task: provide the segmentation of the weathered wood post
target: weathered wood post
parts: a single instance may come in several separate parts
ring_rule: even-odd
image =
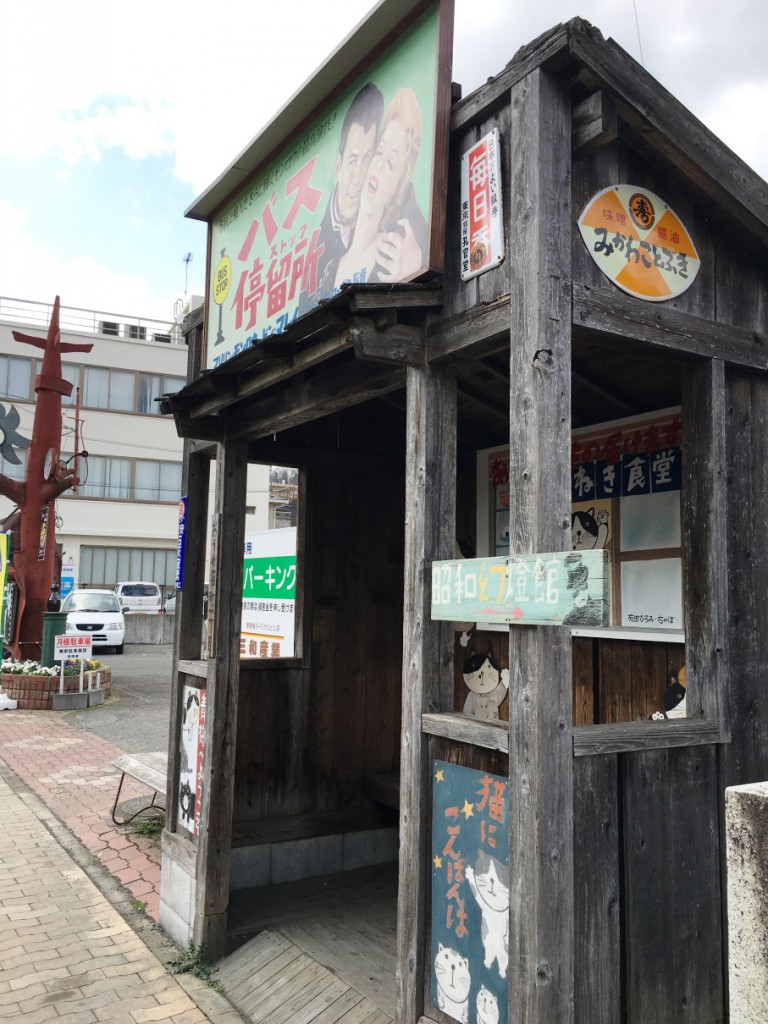
[[[212,643],[207,665],[206,708],[206,747],[204,761],[201,819],[197,856],[194,943],[204,943],[210,960],[219,959],[224,950],[229,892],[236,729],[240,663],[239,650],[241,618],[247,446],[246,441],[227,439],[217,446],[217,466],[214,522],[215,544],[212,556],[217,567]]]
[[[511,89],[510,283],[511,343],[510,384],[510,554],[570,549],[571,327],[571,140],[569,95],[566,84],[537,69]],[[509,971],[509,1020],[519,1024],[567,1024],[573,1022],[574,964],[573,782],[570,631],[566,628],[521,627],[510,629],[510,888]]]
[[[413,1024],[423,1011],[425,975],[428,805],[428,763],[426,738],[422,731],[422,713],[452,709],[453,669],[453,623],[431,620],[431,564],[435,560],[453,557],[455,539],[456,447],[456,383],[453,371],[425,366],[408,369],[407,388],[406,490],[401,765],[401,799],[397,955],[397,1024]]]

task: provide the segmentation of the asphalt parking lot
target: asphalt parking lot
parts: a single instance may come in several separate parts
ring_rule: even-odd
[[[101,706],[68,713],[69,724],[86,730],[108,741],[127,753],[156,750],[167,750],[170,706],[173,645],[126,644],[123,655],[115,655],[108,651],[94,653],[99,661],[112,667],[111,698]]]

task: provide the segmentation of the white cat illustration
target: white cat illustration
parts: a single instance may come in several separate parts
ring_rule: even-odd
[[[434,963],[435,975],[437,983],[437,1001],[439,1009],[463,1024],[468,1024],[468,1005],[471,982],[468,959],[461,957],[457,951],[440,943]]]
[[[468,864],[466,868],[466,876],[469,882],[471,891],[482,913],[481,935],[485,952],[484,966],[489,969],[495,959],[497,963],[500,977],[506,977],[508,964],[508,920],[509,902],[508,869],[491,855],[479,850],[474,869]]]
[[[490,991],[483,986],[478,993],[476,1001],[477,1013],[476,1024],[499,1024],[499,1011],[497,999]]]

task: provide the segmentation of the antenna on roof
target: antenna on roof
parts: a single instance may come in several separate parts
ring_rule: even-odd
[[[183,256],[183,261],[185,264],[185,295],[187,294],[188,278],[188,271],[189,265],[193,259],[193,252],[188,252]]]

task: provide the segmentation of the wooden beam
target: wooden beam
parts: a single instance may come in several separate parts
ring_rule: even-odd
[[[370,322],[360,318],[353,321],[350,326],[349,331],[357,358],[367,360],[391,364],[418,366],[423,362],[425,345],[423,328],[401,324],[396,324],[383,330],[378,329]]]
[[[213,442],[221,441],[225,435],[226,425],[225,420],[214,416],[210,416],[194,418],[186,411],[176,411],[173,415],[178,435],[183,438],[198,441],[203,441],[209,444]]]
[[[228,440],[218,448],[216,475],[214,569],[211,581],[214,605],[212,642],[209,654],[206,693],[206,747],[204,759],[200,834],[198,838],[195,913],[193,940],[196,945],[203,943],[212,962],[224,954],[229,893],[235,770],[235,748],[240,664],[239,659],[247,455],[245,441]]]
[[[185,440],[182,473],[182,494],[187,497],[186,516],[186,536],[183,589],[177,593],[175,616],[171,700],[168,751],[168,778],[166,800],[166,829],[174,833],[177,827],[180,772],[180,741],[183,712],[183,691],[186,680],[181,666],[185,660],[201,658],[203,592],[206,574],[204,539],[206,534],[210,470],[210,460],[207,455],[193,452],[191,442]]]
[[[725,362],[760,370],[768,370],[768,336],[745,329],[713,321],[658,303],[647,302],[627,295],[615,287],[593,289],[574,283],[573,292],[573,329],[583,329],[633,341],[639,341],[678,353],[721,359]]]
[[[428,367],[408,369],[405,564],[402,694],[400,848],[397,929],[397,1021],[412,1022],[423,1012],[427,930],[426,895],[428,884],[427,858],[429,773],[427,739],[421,728],[423,713],[453,709],[453,625],[431,621],[431,562],[452,555],[455,544],[456,440],[456,385],[451,370]]]
[[[681,174],[694,183],[764,243],[768,242],[768,185],[746,164],[734,154],[679,101],[613,40],[606,41],[586,22],[575,20],[568,24],[570,51],[598,82],[619,100],[621,116],[634,121],[645,142],[659,150],[667,161],[673,161]]]
[[[355,286],[354,293],[350,296],[349,309],[354,314],[365,313],[388,308],[401,309],[425,309],[441,307],[444,301],[441,287],[421,287],[409,289],[402,286],[394,286],[392,290],[382,290],[379,286],[369,291],[363,286]]]
[[[646,721],[573,727],[573,744],[574,756],[580,757],[717,744],[724,741],[722,731],[718,723],[680,719],[681,720]]]
[[[725,455],[726,399],[724,364],[718,360],[704,360],[691,366],[684,379],[682,410],[684,463],[683,467],[682,508],[684,583],[684,606],[686,610],[686,648],[687,716],[692,719],[704,719],[720,724],[727,739],[728,645],[727,641],[728,613],[727,501],[726,497],[728,468]]]
[[[241,376],[238,386],[220,397],[200,404],[190,413],[194,417],[204,417],[220,411],[237,402],[243,401],[315,366],[348,350],[352,345],[352,341],[345,327],[340,331],[297,354],[289,361],[266,365],[262,363],[255,365],[252,371]]]
[[[518,50],[502,72],[454,106],[451,113],[451,134],[465,133],[468,127],[485,119],[496,107],[508,101],[509,91],[540,65],[567,54],[569,30],[570,23],[557,26]]]
[[[405,386],[406,371],[404,367],[380,366],[353,361],[320,375],[270,397],[252,401],[246,414],[231,414],[232,425],[229,436],[256,439],[315,420]]]
[[[509,221],[517,242],[510,252],[510,526],[510,554],[570,550],[570,475],[571,215],[570,150],[571,116],[568,86],[538,69],[512,88],[510,136],[518,141],[512,149]],[[573,1024],[575,934],[571,646],[569,630],[526,626],[510,629],[509,746],[510,889],[509,984],[517,1024]]]
[[[427,332],[427,351],[429,361],[437,365],[460,358],[480,358],[507,346],[509,342],[510,313],[508,296],[504,296],[486,305],[477,305],[446,320],[440,320],[430,325]]]
[[[618,119],[615,99],[604,90],[599,90],[574,107],[572,118],[572,146],[574,154],[583,155],[616,139],[618,135]]]

